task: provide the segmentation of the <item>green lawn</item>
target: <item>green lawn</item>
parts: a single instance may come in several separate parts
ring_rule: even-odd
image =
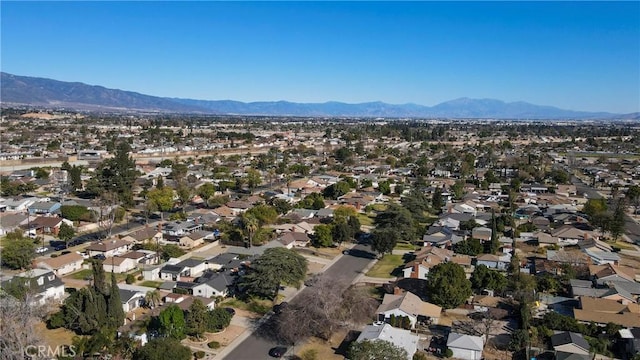
[[[409,243],[403,242],[398,242],[394,248],[394,250],[416,250],[417,247],[414,245]]]
[[[138,285],[146,287],[155,288],[157,289],[162,283],[161,281],[145,281],[141,283]]]
[[[92,273],[93,274],[91,269],[84,269],[70,275],[70,276],[72,279],[81,280],[85,280],[86,277],[92,277]]]
[[[361,225],[370,226],[372,226],[374,222],[374,220],[370,217],[365,214],[361,213],[358,213],[357,215]]]
[[[244,310],[250,311],[258,314],[263,315],[270,311],[273,306],[274,305],[272,301],[264,299],[251,299],[246,302],[236,299],[231,298],[223,301],[217,306],[220,307],[231,307]]]
[[[404,264],[403,260],[402,255],[393,255],[387,254],[381,259],[376,262],[376,263],[366,275],[370,277],[387,278],[393,277],[392,273],[395,269]]]

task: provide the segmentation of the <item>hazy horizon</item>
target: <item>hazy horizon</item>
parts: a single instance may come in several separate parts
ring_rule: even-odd
[[[266,101],[286,101],[304,103],[342,102],[347,103],[381,102],[430,106],[459,98],[494,99],[510,102],[520,101],[572,110],[629,113],[640,110],[640,2],[524,2],[128,2],[19,2],[3,1],[0,5],[2,12],[2,71],[17,75],[84,83],[156,96],[207,100]]]

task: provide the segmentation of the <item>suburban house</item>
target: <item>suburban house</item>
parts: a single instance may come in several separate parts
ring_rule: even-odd
[[[207,261],[191,258],[189,258],[174,264],[167,264],[163,266],[160,270],[160,279],[170,281],[179,281],[185,277],[194,277],[199,274],[203,273],[208,267]]]
[[[392,316],[396,318],[401,317],[409,317],[412,330],[418,322],[436,325],[439,321],[442,308],[436,305],[423,301],[416,295],[408,291],[401,294],[385,294],[382,303],[376,311],[377,319],[380,321],[389,322]]]
[[[162,229],[162,233],[165,235],[178,237],[198,231],[202,229],[202,224],[195,221],[176,221],[170,222],[165,224]]]
[[[38,216],[29,224],[32,230],[33,229],[39,234],[50,234],[57,235],[63,222],[67,223],[67,225],[71,226],[74,224],[70,221],[60,217]]]
[[[589,272],[591,276],[596,282],[598,284],[604,284],[610,282],[616,282],[620,281],[629,282],[635,282],[636,273],[635,269],[629,267],[608,263],[607,264],[597,265],[589,265]]]
[[[104,271],[108,273],[108,272],[121,273],[125,273],[132,270],[136,268],[138,264],[136,260],[126,257],[115,256],[105,259],[102,264]]]
[[[507,253],[499,256],[492,254],[483,254],[477,257],[476,262],[476,266],[480,265],[484,265],[491,269],[503,270],[507,269],[510,263],[511,259],[511,254]]]
[[[125,289],[119,289],[119,293],[123,309],[125,314],[131,311],[144,305],[144,300],[145,296],[144,292]]]
[[[160,275],[160,271],[162,267],[162,265],[152,265],[148,264],[142,266],[142,275],[144,280],[149,281],[157,281],[161,279]]]
[[[633,358],[635,355],[640,354],[640,327],[638,328],[628,328],[619,330],[620,339],[622,344],[624,345],[624,349],[628,358]]]
[[[212,210],[213,214],[218,216],[221,218],[228,220],[232,220],[237,216],[235,212],[230,208],[224,205],[219,207]]]
[[[157,229],[154,225],[153,227],[147,227],[128,234],[122,238],[122,240],[129,241],[133,243],[145,243],[150,242],[155,244],[163,240],[162,232]]]
[[[82,269],[82,265],[84,258],[79,254],[75,252],[71,252],[54,258],[38,258],[33,261],[33,266],[38,268],[52,271],[56,275],[60,277],[64,276],[68,274]]]
[[[164,299],[165,304],[174,304],[181,308],[183,311],[187,311],[196,298],[203,302],[207,310],[211,310],[215,309],[215,299],[211,298],[207,298],[198,296],[192,296],[184,294],[170,293],[165,296]]]
[[[225,204],[233,213],[235,217],[243,213],[249,209],[254,206],[250,203],[250,202],[237,200],[239,201],[230,201]]]
[[[179,239],[179,246],[184,248],[191,249],[201,245],[205,243],[205,240],[213,237],[212,232],[203,230],[199,230],[182,236]]]
[[[377,322],[372,325],[367,325],[360,334],[356,341],[359,342],[367,340],[370,341],[387,341],[398,347],[403,348],[408,354],[407,360],[412,359],[418,348],[419,337],[408,330],[393,327],[385,323]]]
[[[603,299],[583,296],[579,297],[579,308],[573,309],[573,317],[580,322],[585,323],[593,322],[604,326],[609,322],[626,327],[640,327],[640,305],[634,303],[628,304],[623,304],[614,300]]]
[[[50,270],[36,268],[16,275],[8,281],[15,284],[16,283],[20,284],[27,288],[29,293],[31,303],[43,305],[51,301],[62,302],[65,295],[65,287],[63,281]],[[2,284],[3,288],[7,286],[7,282]]]
[[[490,228],[484,227],[480,226],[482,227],[477,227],[473,228],[472,233],[472,238],[480,240],[482,242],[491,241],[492,231]]]
[[[132,244],[128,241],[120,239],[121,240],[107,240],[103,242],[95,243],[90,245],[86,248],[87,254],[91,257],[98,255],[102,255],[106,257],[111,257],[122,254],[128,252]]]
[[[193,283],[190,284],[189,288],[191,289],[190,293],[197,296],[208,297],[226,297],[229,293],[229,287],[234,284],[235,278],[230,271],[218,272],[207,271]],[[176,287],[182,287],[183,283],[178,283]]]
[[[454,256],[453,251],[433,246],[425,246],[425,247],[414,253],[415,259],[406,265],[403,270],[403,277],[408,278],[425,279],[431,268],[439,264],[446,262],[451,261]]]
[[[29,214],[34,214],[41,215],[50,216],[60,209],[61,205],[60,203],[56,202],[44,201],[34,203],[28,207]]]
[[[482,359],[482,354],[484,346],[484,340],[482,337],[462,334],[454,332],[448,334],[447,346],[453,353],[453,358],[468,360],[478,360]]]
[[[136,250],[138,251],[133,251],[123,254],[119,255],[119,257],[132,259],[136,262],[138,267],[144,265],[154,264],[158,263],[159,258],[159,254],[157,252],[148,250]]]
[[[0,217],[0,236],[3,236],[15,230],[21,228],[19,227],[28,225],[29,221],[29,216],[25,214],[19,213],[12,213],[10,214],[3,214]]]
[[[560,332],[551,336],[551,343],[557,360],[590,360],[594,357],[590,353],[590,347],[588,343],[581,334],[572,332]]]
[[[2,203],[5,205],[6,211],[15,212],[24,212],[28,210],[28,207],[35,203],[38,199],[34,197],[29,197],[25,198],[10,199],[6,200]]]
[[[278,240],[281,243],[288,249],[295,247],[304,247],[309,244],[311,240],[306,233],[296,232],[287,232],[281,236]]]

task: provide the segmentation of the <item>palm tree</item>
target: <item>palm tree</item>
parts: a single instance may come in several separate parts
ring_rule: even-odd
[[[246,215],[245,213],[242,220],[244,227],[248,234],[249,242],[249,247],[251,247],[252,246],[253,238],[259,227],[259,224],[257,219],[252,215]]]
[[[147,306],[151,309],[153,309],[160,304],[160,294],[158,290],[155,290],[147,292],[144,299]]]

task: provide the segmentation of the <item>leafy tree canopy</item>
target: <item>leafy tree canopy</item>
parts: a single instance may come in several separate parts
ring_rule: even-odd
[[[428,286],[427,287],[430,300],[434,303],[447,309],[454,308],[464,303],[472,293],[470,281],[466,277],[463,268],[458,264],[451,262],[448,262],[439,264],[432,268],[427,277]]]
[[[13,269],[25,269],[30,267],[32,259],[34,259],[36,254],[35,252],[36,246],[32,239],[23,236],[22,231],[18,229],[11,233],[7,234],[3,243],[2,255],[1,259],[3,265]]]
[[[178,340],[170,338],[157,338],[151,340],[144,346],[138,349],[133,356],[134,359],[143,360],[188,360],[192,359],[192,354],[189,348],[181,344]]]
[[[406,360],[408,357],[406,350],[397,346],[390,342],[385,340],[365,340],[358,342],[353,342],[349,349],[349,359],[354,360]]]
[[[299,287],[306,275],[308,267],[307,261],[304,257],[292,250],[284,248],[270,248],[265,251],[252,265],[249,271],[241,280],[241,285],[245,290],[247,294],[271,298],[277,293],[280,285],[284,284],[292,286]]]

